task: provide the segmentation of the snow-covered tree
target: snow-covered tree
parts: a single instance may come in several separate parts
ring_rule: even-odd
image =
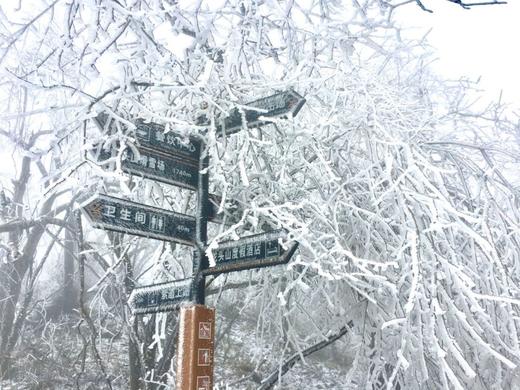
[[[190,248],[92,230],[73,221],[71,204],[97,190],[186,213],[193,213],[195,193],[123,174],[116,156],[112,169],[84,156],[100,145],[117,147],[132,144],[136,118],[163,124],[166,130],[204,138],[210,160],[210,190],[226,202],[240,204],[240,216],[230,224],[212,225],[209,234],[211,248],[223,240],[283,226],[301,247],[289,266],[208,279],[208,304],[234,308],[219,318],[221,343],[232,345],[232,333],[244,336],[233,310],[258,317],[253,349],[250,338],[240,346],[250,354],[251,373],[236,385],[242,389],[269,377],[262,388],[273,386],[289,368],[288,360],[300,360],[321,343],[336,341],[340,354],[349,357],[351,364],[342,368],[341,388],[513,388],[519,362],[519,241],[518,187],[511,177],[518,160],[519,128],[498,103],[476,112],[467,95],[470,83],[440,80],[429,71],[423,42],[404,41],[389,15],[397,5],[379,1],[234,1],[50,0],[0,7],[2,106],[2,149],[11,160],[2,180],[2,263],[0,267],[0,336],[2,376],[16,378],[16,347],[22,352],[29,342],[21,336],[31,328],[28,318],[35,289],[50,253],[65,228],[79,240],[80,310],[77,338],[81,353],[73,365],[77,386],[89,381],[88,370],[98,371],[99,386],[128,387],[111,346],[123,331],[128,344],[131,388],[175,381],[170,362],[174,352],[175,314],[132,318],[124,304],[132,286],[191,275]],[[281,118],[261,128],[253,128],[222,138],[215,127],[235,108],[279,90],[295,89],[308,100],[296,118]],[[229,364],[219,343],[217,379],[226,384]],[[98,128],[92,119],[101,113],[110,115],[111,126]],[[29,173],[39,170],[41,178]]]

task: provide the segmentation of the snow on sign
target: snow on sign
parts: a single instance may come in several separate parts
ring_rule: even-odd
[[[191,279],[182,279],[163,283],[135,288],[130,295],[128,302],[131,309],[134,314],[145,314],[173,310],[179,307],[180,303],[191,300],[191,287],[192,289]]]
[[[195,241],[195,218],[187,215],[152,207],[102,194],[100,194],[84,203],[82,207],[93,227],[109,230],[156,239],[167,241],[173,241],[184,244],[190,245],[194,245]]]
[[[153,122],[148,123],[141,119],[135,120],[135,128],[136,143],[140,150],[145,149],[160,152],[164,154],[175,156],[184,160],[188,160],[197,165],[200,158],[201,148],[201,141],[194,137],[186,137],[178,133],[171,131],[165,133],[165,126]],[[106,125],[109,118],[106,113],[101,113],[95,119],[98,125],[103,129]]]
[[[288,90],[263,98],[253,101],[245,105],[255,109],[245,109],[241,110],[237,108],[233,109],[230,115],[217,122],[217,133],[229,135],[237,132],[241,130],[243,126],[243,120],[245,117],[246,127],[251,127],[260,126],[271,122],[269,118],[283,117],[290,112],[294,117],[300,110],[305,102],[304,98],[293,90]]]
[[[217,274],[284,264],[288,262],[297,248],[298,243],[294,242],[286,252],[278,240],[286,236],[286,231],[282,229],[269,232],[250,236],[234,241],[230,241],[219,244],[218,249],[212,250],[216,265],[203,271],[204,275]]]
[[[127,148],[123,154],[121,162],[121,168],[123,172],[140,176],[173,185],[193,190],[196,190],[198,186],[198,166],[189,160],[184,160],[158,153],[149,151],[145,149],[139,150],[139,154],[135,153],[131,148]],[[99,148],[98,161],[102,163],[112,157],[112,152],[100,146]]]

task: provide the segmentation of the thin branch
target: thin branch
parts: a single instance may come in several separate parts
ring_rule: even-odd
[[[57,218],[48,217],[45,217],[32,220],[25,220],[9,222],[0,226],[0,233],[8,232],[12,232],[18,230],[26,230],[31,228],[35,226],[41,226],[49,224],[57,225],[73,231],[72,227],[67,223],[61,219]]]
[[[4,53],[0,59],[1,64],[8,53],[10,49],[14,44],[25,32],[28,29],[41,17],[54,7],[60,0],[56,0],[42,11],[26,24],[12,35],[12,38],[9,43],[5,49]]]
[[[507,4],[507,2],[505,1],[489,1],[477,3],[465,3],[461,0],[448,0],[448,1],[459,5],[463,8],[465,9],[469,9],[470,7],[482,5],[492,5]]]
[[[285,374],[298,362],[307,356],[322,349],[336,341],[345,335],[353,327],[353,321],[350,321],[348,324],[343,326],[338,332],[315,344],[307,348],[300,353],[298,352],[292,355],[288,360],[284,362],[280,368],[273,371],[268,378],[263,381],[261,386],[256,390],[268,390],[273,388],[273,387],[281,378]]]
[[[424,11],[431,13],[433,13],[433,11],[425,7],[421,1],[419,0],[415,0],[418,6]]]

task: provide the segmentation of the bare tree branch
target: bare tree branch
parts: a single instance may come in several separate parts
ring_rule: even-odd
[[[256,390],[268,390],[273,388],[276,383],[280,380],[282,376],[288,372],[293,366],[304,358],[322,349],[338,340],[342,337],[347,334],[349,330],[353,327],[353,321],[351,321],[346,325],[345,325],[336,333],[326,337],[327,338],[307,348],[300,353],[295,353],[278,368],[271,373],[267,378],[262,381],[262,385]]]

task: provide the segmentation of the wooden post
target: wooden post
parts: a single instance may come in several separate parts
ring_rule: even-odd
[[[177,367],[176,390],[213,390],[213,384],[214,337],[215,331],[215,309],[200,305],[190,305],[192,306],[182,307],[180,313],[180,321],[179,336],[177,356]]]

